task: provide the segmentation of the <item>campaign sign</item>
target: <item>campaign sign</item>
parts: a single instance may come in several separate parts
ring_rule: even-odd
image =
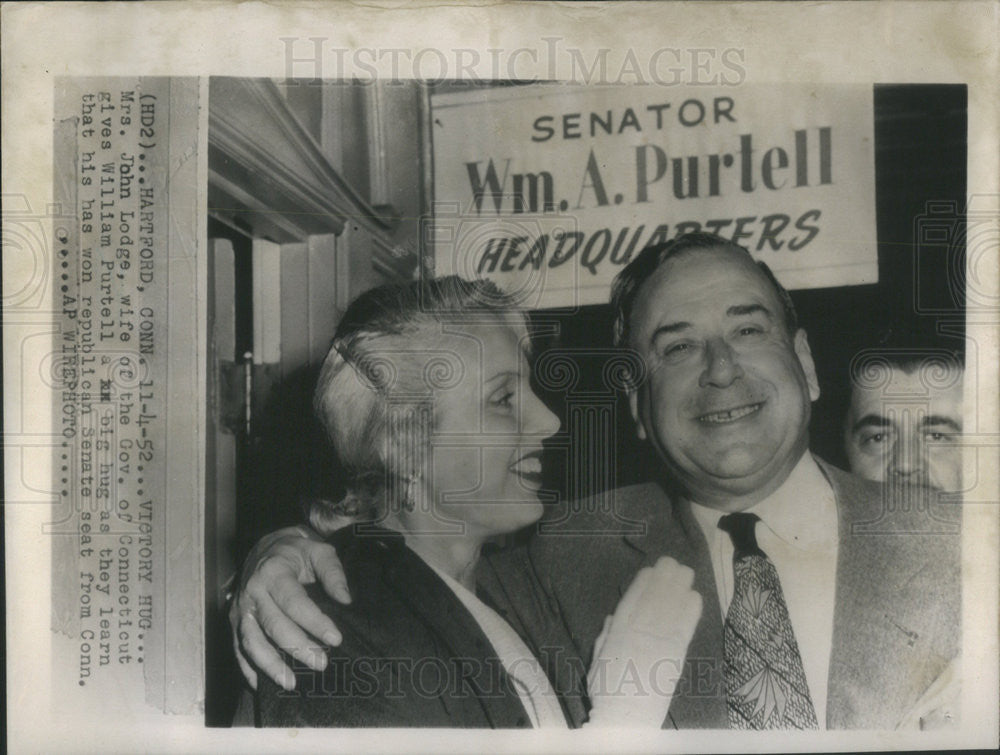
[[[611,280],[641,249],[691,231],[706,230],[737,242],[768,263],[786,287],[794,289],[875,283],[877,278],[872,87],[853,85],[742,85],[738,87],[575,86],[552,84],[482,88],[432,95],[433,218],[425,226],[424,243],[433,256],[435,274],[491,278],[530,307],[566,307],[607,302]]]

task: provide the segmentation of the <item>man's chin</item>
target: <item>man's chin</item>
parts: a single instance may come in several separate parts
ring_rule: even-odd
[[[786,476],[775,462],[774,456],[764,460],[758,458],[734,456],[730,458],[712,460],[699,466],[699,473],[694,475],[679,471],[678,477],[694,500],[708,504],[724,503],[728,500],[738,500],[747,499],[746,504],[751,505],[767,496],[782,483]]]
[[[773,456],[763,458],[758,454],[742,449],[737,449],[703,460],[707,462],[700,468],[712,479],[721,481],[725,484],[739,485],[744,480],[751,484],[773,473],[774,460]]]

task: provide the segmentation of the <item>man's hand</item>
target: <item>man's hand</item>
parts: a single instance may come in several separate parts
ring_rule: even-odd
[[[693,588],[694,570],[664,556],[654,566],[641,569],[621,599],[613,616],[607,617],[603,630],[595,643],[594,657],[588,677],[588,690],[592,705],[590,723],[599,726],[649,726],[659,728],[665,719],[702,609],[702,598]]]
[[[295,675],[284,663],[275,646],[284,650],[301,662],[318,671],[324,669],[327,663],[326,655],[307,634],[327,645],[339,645],[343,638],[335,625],[308,596],[302,586],[319,580],[327,594],[342,603],[351,603],[344,571],[334,548],[305,527],[292,527],[276,531],[261,539],[248,556],[241,573],[239,588],[232,601],[229,613],[236,656],[243,674],[254,690],[258,683],[253,664],[288,691],[295,688]]]

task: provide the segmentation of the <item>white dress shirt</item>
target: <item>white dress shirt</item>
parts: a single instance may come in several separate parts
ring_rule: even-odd
[[[758,544],[776,567],[818,722],[825,726],[829,667],[832,644],[838,541],[838,513],[833,489],[810,454],[806,453],[780,488],[767,498],[745,511],[760,516],[755,532]],[[733,554],[734,547],[728,533],[718,528],[718,523],[724,512],[692,502],[692,512],[704,532],[709,547],[723,619],[734,594]]]
[[[479,625],[513,683],[534,728],[569,728],[557,696],[541,664],[510,624],[469,590],[433,564],[425,560],[453,592]]]

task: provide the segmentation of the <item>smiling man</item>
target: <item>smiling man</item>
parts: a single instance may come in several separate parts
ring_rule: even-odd
[[[820,391],[806,332],[799,326],[792,301],[768,269],[739,246],[709,234],[692,234],[644,251],[618,276],[613,289],[617,345],[635,350],[646,367],[628,395],[639,437],[651,443],[662,459],[673,504],[670,517],[651,534],[696,571],[707,605],[684,671],[692,695],[671,708],[676,725],[757,728],[867,727],[897,725],[945,665],[928,664],[914,675],[899,666],[914,650],[897,642],[893,622],[917,634],[925,656],[949,658],[957,652],[957,638],[934,623],[958,617],[957,539],[952,535],[913,535],[908,539],[859,534],[862,522],[877,521],[887,506],[883,491],[817,460],[808,453],[811,406]],[[905,581],[930,562],[948,567],[946,572]],[[927,531],[913,511],[913,520],[901,526],[916,533]],[[921,611],[935,618],[921,623]]]
[[[619,281],[620,342],[641,354],[649,372],[644,383],[630,393],[630,404],[640,438],[650,440],[679,484],[700,502],[729,511],[738,511],[772,493],[786,478],[806,452],[811,401],[819,397],[819,388],[805,332],[798,329],[788,295],[745,253],[717,245],[693,253],[675,252],[633,291],[626,268]]]
[[[653,445],[663,463],[660,480],[619,489],[573,508],[572,526],[537,531],[526,546],[485,559],[476,585],[537,648],[553,648],[563,627],[586,660],[597,642],[605,619],[638,570],[667,555],[694,570],[694,587],[703,597],[703,612],[685,659],[662,659],[676,669],[678,683],[664,727],[765,729],[894,728],[949,719],[953,711],[937,704],[958,650],[960,604],[958,510],[932,500],[913,508],[898,507],[883,487],[828,466],[808,453],[811,405],[820,393],[806,332],[799,327],[792,300],[770,272],[744,249],[717,236],[697,232],[644,250],[619,275],[612,289],[616,344],[631,351],[642,368],[630,377],[629,403],[639,437]],[[285,570],[265,577],[253,560],[232,614],[249,654],[264,668],[274,668],[274,653],[253,640],[254,613],[281,630],[270,634],[285,649],[304,645],[305,635],[287,631],[290,616],[307,616],[296,580],[332,581],[329,548],[298,536],[283,540]],[[557,689],[572,688],[571,675],[554,662],[548,668]],[[560,627],[539,617],[538,604],[556,608]],[[311,635],[321,638],[330,626],[303,621]],[[621,521],[642,522],[641,532],[622,533]],[[670,606],[663,606],[663,624],[670,626]]]

